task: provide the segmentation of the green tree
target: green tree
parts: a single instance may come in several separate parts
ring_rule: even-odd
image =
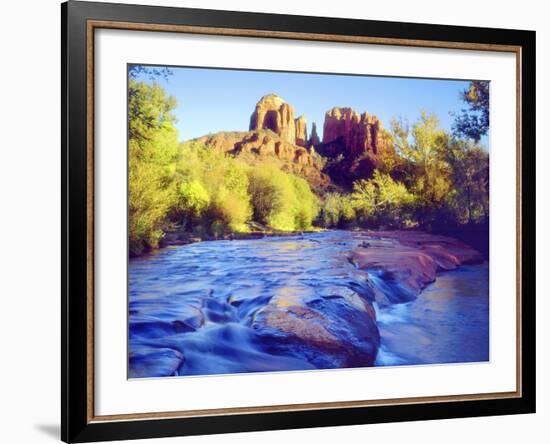
[[[301,178],[290,174],[295,196],[294,219],[294,230],[308,230],[312,228],[313,221],[316,218],[319,211],[319,201],[316,195],[312,192],[308,182]]]
[[[468,89],[461,92],[460,95],[461,99],[468,105],[468,109],[464,109],[460,114],[455,116],[455,121],[453,125],[453,133],[458,137],[464,137],[472,139],[475,142],[479,142],[482,136],[488,133],[489,127],[489,82],[483,81],[471,81]]]
[[[277,229],[289,231],[294,230],[294,216],[292,210],[295,204],[292,184],[287,175],[275,166],[261,165],[251,169],[249,178],[250,182],[249,190],[253,206],[254,220]]]
[[[132,64],[128,66],[128,78],[131,80],[138,80],[140,77],[144,80],[148,80],[152,82],[156,81],[159,77],[166,79],[173,74],[169,68],[165,67],[156,67],[144,65]]]
[[[185,221],[190,220],[199,219],[205,212],[210,204],[210,196],[208,192],[200,181],[196,179],[190,181],[181,183],[178,188],[179,193],[178,196],[178,203],[177,210],[181,210],[181,215]]]
[[[130,254],[139,254],[145,250],[156,248],[163,235],[166,215],[175,202],[176,192],[173,180],[176,160],[178,156],[178,135],[174,125],[175,119],[172,112],[176,105],[175,99],[167,96],[159,85],[130,79],[128,93],[129,133],[129,169],[128,173],[129,217],[129,244]]]
[[[181,145],[181,159],[178,163],[176,171],[176,179],[181,189],[187,191],[180,194],[178,208],[183,210],[172,213],[172,219],[185,227],[189,220],[198,227],[208,227],[212,235],[217,236],[230,231],[246,231],[245,223],[252,217],[252,210],[249,192],[248,167],[240,161],[217,150],[194,142],[187,142]]]
[[[305,180],[284,172],[274,165],[261,164],[256,166],[249,171],[249,190],[253,207],[254,220],[278,230],[289,231],[309,229],[318,213],[318,200]]]
[[[489,157],[487,152],[478,146],[468,141],[462,140],[454,140],[450,146],[448,153],[448,158],[453,171],[453,191],[450,197],[452,209],[455,213],[457,222],[462,223],[476,223],[485,220],[489,217]]]
[[[356,215],[351,196],[338,193],[327,193],[324,198],[319,213],[319,223],[325,227],[343,227],[354,222]]]
[[[422,224],[428,222],[436,216],[438,211],[444,206],[447,198],[452,189],[452,169],[448,161],[448,148],[451,138],[444,130],[440,128],[437,116],[422,111],[419,119],[411,128],[397,121],[392,121],[392,131],[397,148],[408,164],[406,168],[407,172],[404,182],[418,200],[418,210],[417,214]]]
[[[416,199],[414,195],[408,191],[406,187],[403,183],[393,180],[390,175],[375,171],[372,179],[366,180],[362,179],[354,183],[351,197],[354,208],[361,222],[370,225],[377,225],[381,224],[395,226],[404,226],[410,223],[410,214]]]

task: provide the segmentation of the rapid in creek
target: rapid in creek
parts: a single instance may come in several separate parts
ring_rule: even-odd
[[[346,231],[328,231],[301,235],[244,240],[219,240],[166,248],[149,255],[130,260],[128,272],[129,286],[129,377],[177,376],[375,366],[480,362],[489,360],[489,270],[486,262],[462,265],[452,271],[438,271],[435,281],[430,283],[415,297],[397,301],[390,296],[399,283],[388,273],[362,269],[350,257],[350,251],[363,247],[373,249],[382,248],[393,239],[370,239],[362,233]]]

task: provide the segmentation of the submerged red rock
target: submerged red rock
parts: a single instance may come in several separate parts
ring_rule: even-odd
[[[384,284],[377,286],[386,290],[376,294],[376,299],[383,304],[401,302],[415,299],[422,289],[435,280],[437,271],[452,270],[463,264],[483,262],[484,258],[478,251],[458,240],[444,236],[430,234],[419,231],[378,231],[364,233],[365,241],[362,245],[351,252],[350,261],[359,268],[367,272],[371,280],[380,280]]]

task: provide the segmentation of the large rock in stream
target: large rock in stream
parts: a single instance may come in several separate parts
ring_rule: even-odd
[[[184,358],[182,353],[171,348],[139,346],[139,347],[131,348],[129,352],[129,378],[155,377],[166,376],[176,376],[178,368],[182,365]]]
[[[364,242],[350,253],[350,261],[358,268],[368,273],[368,277],[373,293],[373,299],[383,306],[393,303],[407,302],[415,299],[418,295],[427,285],[435,280],[437,272],[455,269],[462,264],[477,263],[483,262],[484,258],[478,251],[458,240],[444,236],[428,234],[420,231],[377,231],[364,233]]]
[[[375,313],[370,303],[351,290],[336,286],[332,291],[325,290],[323,294],[315,298],[290,297],[275,297],[254,315],[251,325],[261,339],[264,349],[269,353],[287,355],[304,358],[317,368],[339,368],[373,366],[380,343],[380,338],[375,319]]]

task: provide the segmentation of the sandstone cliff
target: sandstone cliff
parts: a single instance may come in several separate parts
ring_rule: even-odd
[[[395,155],[391,136],[389,132],[383,128],[381,121],[375,116],[366,113],[360,114],[351,108],[344,108],[336,107],[326,112],[323,133],[323,143],[314,146],[321,155],[330,159],[324,170],[331,178],[335,184],[350,188],[355,180],[362,179],[367,179],[371,177],[375,168],[380,167],[383,158],[391,157]]]
[[[351,108],[335,107],[325,113],[322,143],[317,132],[317,126],[313,122],[309,139],[307,131],[307,122],[305,116],[295,117],[294,107],[275,94],[270,94],[262,97],[256,105],[250,119],[249,132],[222,132],[197,138],[196,141],[235,156],[241,157],[249,163],[268,161],[275,161],[284,170],[304,177],[316,191],[322,192],[332,185],[338,188],[350,188],[356,179],[370,178],[375,168],[379,166],[382,158],[395,154],[390,134],[385,130],[377,117],[366,113],[360,114]]]
[[[286,102],[280,97],[274,94],[263,96],[257,104],[254,112],[251,117],[249,129],[253,131],[265,129],[269,129],[281,137],[281,139],[294,144],[296,140],[296,132],[294,116],[294,108]]]
[[[375,157],[381,152],[391,150],[392,148],[390,135],[383,129],[382,124],[376,116],[372,116],[367,113],[360,114],[351,108],[343,108],[335,107],[328,111],[325,116],[323,136],[323,144],[328,145],[334,145],[333,150],[341,152],[335,154],[343,154],[349,157],[356,158],[366,153],[370,153]]]
[[[201,137],[194,140],[200,143],[242,159],[251,164],[267,161],[278,163],[282,170],[304,177],[316,191],[323,191],[330,183],[330,178],[321,171],[323,166],[320,157],[308,147],[306,120],[304,116],[294,118],[294,108],[280,97],[274,94],[270,94],[261,98],[257,104],[250,120],[250,130],[246,132],[222,132]]]
[[[248,163],[253,164],[264,162],[275,162],[285,171],[301,176],[307,180],[315,190],[323,191],[330,183],[330,178],[322,172],[322,165],[318,156],[309,152],[306,148],[298,146],[285,140],[271,130],[262,129],[262,130],[243,132],[222,132],[201,137],[195,141],[244,160]]]
[[[308,145],[307,134],[307,122],[305,117],[302,115],[295,120],[295,127],[296,131],[295,138],[295,144],[299,146],[305,147]]]

